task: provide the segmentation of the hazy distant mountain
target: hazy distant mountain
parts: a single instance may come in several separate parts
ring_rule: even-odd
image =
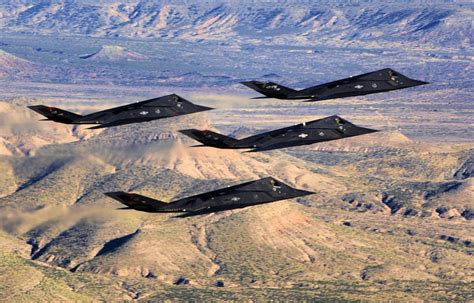
[[[5,79],[12,79],[16,78],[23,77],[27,78],[38,71],[38,65],[34,63],[16,56],[0,49],[0,79],[4,80]]]
[[[152,38],[157,37],[193,40],[204,39],[213,39],[233,41],[237,39],[247,42],[254,40],[278,44],[291,42],[300,44],[341,43],[349,43],[357,40],[378,43],[400,41],[432,45],[451,45],[468,47],[472,45],[472,21],[474,15],[472,2],[449,4],[439,1],[422,2],[410,1],[384,2],[381,6],[373,2],[363,1],[349,5],[343,1],[278,1],[209,1],[197,3],[185,1],[172,2],[162,1],[134,1],[118,2],[68,1],[60,3],[53,1],[16,1],[8,0],[3,2],[0,10],[2,30],[14,32],[31,32],[49,34],[58,32],[73,34],[114,37]]]
[[[99,60],[116,61],[124,60],[127,61],[143,61],[148,59],[146,56],[136,52],[131,51],[123,47],[114,45],[105,45],[97,51],[93,53],[80,56],[81,59]]]
[[[360,1],[349,5],[342,1],[228,1],[221,3],[210,1],[194,3],[189,1],[128,1],[124,3],[84,1],[7,1],[0,6],[0,27],[3,33],[0,43],[3,50],[36,64],[41,64],[40,72],[34,73],[24,63],[0,65],[0,77],[25,81],[64,83],[102,83],[126,85],[182,87],[229,86],[245,80],[258,78],[300,88],[389,66],[405,74],[434,83],[449,82],[453,86],[473,86],[466,83],[472,71],[472,48],[474,5],[468,3],[418,2],[390,2],[382,4]],[[15,40],[19,33],[25,39]],[[5,55],[0,52],[0,63]]]

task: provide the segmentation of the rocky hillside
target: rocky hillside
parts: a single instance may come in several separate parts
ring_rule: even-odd
[[[167,296],[176,299],[190,291],[204,299],[217,294],[242,299],[262,294],[305,299],[319,294],[328,297],[380,300],[388,297],[400,299],[469,299],[469,284],[474,280],[469,270],[472,263],[473,227],[472,179],[469,173],[472,169],[472,145],[416,144],[399,133],[374,133],[359,141],[349,139],[306,147],[261,153],[254,153],[187,146],[195,143],[176,133],[176,129],[188,126],[213,128],[205,113],[174,119],[108,129],[87,138],[72,137],[65,141],[52,138],[27,156],[8,155],[0,158],[0,192],[1,254],[0,279],[12,274],[12,263],[20,270],[11,279],[19,279],[18,287],[9,292],[12,299],[32,300],[45,289],[56,296],[70,298],[110,298],[116,296],[139,299]],[[150,214],[116,209],[122,205],[104,196],[103,192],[118,190],[132,191],[167,201],[268,175],[274,176],[294,186],[317,192],[312,196],[244,209],[183,219],[164,214]],[[19,105],[9,104],[16,111],[19,124],[30,118]],[[101,295],[94,291],[97,283],[114,286]],[[30,128],[28,134],[31,138],[40,137],[44,129]],[[55,289],[47,282],[54,281]],[[1,285],[12,285],[7,280]]]

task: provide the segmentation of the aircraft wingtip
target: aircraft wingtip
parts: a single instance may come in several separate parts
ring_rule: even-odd
[[[215,110],[216,108],[209,107],[205,106],[198,106],[200,107],[200,111],[202,111]]]
[[[181,129],[183,130],[179,130],[177,131],[183,134],[189,134],[190,132],[197,131],[197,129]]]
[[[105,126],[101,124],[100,125],[96,125],[91,127],[89,127],[86,129],[92,130],[96,129],[105,128]]]
[[[102,193],[105,195],[109,197],[113,198],[120,194],[123,194],[124,192],[119,191],[117,192],[108,192]]]
[[[304,190],[299,190],[299,191],[301,194],[303,196],[316,194],[316,192]]]

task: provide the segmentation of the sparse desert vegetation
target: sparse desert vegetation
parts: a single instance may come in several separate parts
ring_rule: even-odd
[[[251,7],[243,2],[204,3],[193,5],[132,1],[119,5],[93,4],[89,1],[38,4],[8,1],[0,9],[0,185],[0,300],[8,302],[75,301],[320,301],[473,302],[474,264],[474,118],[472,79],[472,3],[378,3],[361,1],[358,6],[335,1],[333,6],[287,0],[268,8],[268,0]],[[119,209],[122,205],[102,194],[113,190],[131,191],[166,201],[270,175],[295,187],[317,192],[311,196],[243,209],[181,219],[165,214],[151,214]],[[240,137],[337,114],[359,125],[382,130],[378,133],[307,146],[257,153],[199,147],[176,131],[189,128],[210,129]],[[310,103],[295,101],[249,99],[257,95],[237,82],[251,79],[268,80],[300,88],[386,67],[390,67],[416,79],[430,81],[430,85],[382,94]],[[48,104],[79,113],[85,113],[175,92],[196,103],[218,108],[210,112],[100,130],[40,121],[41,117],[25,107],[32,104]]]
[[[234,151],[187,147],[191,142],[182,136],[146,135],[150,129],[162,129],[170,122],[156,121],[127,129],[109,129],[80,142],[50,144],[40,148],[31,156],[4,156],[2,162],[6,187],[4,197],[0,199],[2,227],[7,233],[4,241],[13,241],[18,248],[4,252],[4,273],[8,274],[15,261],[22,265],[15,277],[22,274],[38,277],[37,284],[22,284],[15,288],[18,298],[36,299],[35,293],[45,292],[72,300],[104,298],[108,295],[147,300],[158,298],[185,298],[192,292],[197,300],[217,296],[223,299],[293,298],[360,299],[377,300],[391,297],[398,300],[419,298],[425,300],[468,300],[472,281],[472,216],[473,206],[470,167],[473,146],[469,144],[437,144],[413,142],[396,133],[377,133],[364,140],[345,139],[333,146],[329,143],[266,153],[248,154]],[[234,211],[184,219],[161,215],[119,210],[120,205],[101,193],[118,189],[132,191],[167,200],[266,175],[276,176],[295,186],[318,192],[312,196]],[[173,122],[179,124],[208,124],[207,115],[202,114]],[[110,286],[108,294],[93,289],[103,283]],[[134,136],[146,138],[137,143]]]

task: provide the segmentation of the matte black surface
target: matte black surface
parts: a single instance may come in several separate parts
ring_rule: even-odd
[[[104,194],[127,206],[127,209],[134,209],[140,211],[156,213],[183,213],[178,217],[186,217],[233,209],[242,208],[255,205],[267,203],[309,195],[315,193],[308,191],[295,189],[271,177],[268,177],[257,180],[248,182],[185,198],[167,203],[140,195],[131,193],[121,192],[109,192]]]
[[[262,151],[302,145],[307,145],[319,142],[334,140],[376,132],[376,130],[357,126],[338,116],[332,116],[304,123],[251,136],[240,140],[222,135],[208,130],[200,130],[192,129],[180,130],[180,132],[200,142],[206,146],[227,149],[253,149],[250,151]]]
[[[29,106],[27,107],[46,117],[46,121],[53,121],[68,124],[98,124],[90,129],[109,127],[133,123],[144,122],[165,118],[183,115],[198,112],[214,109],[194,104],[177,95],[174,94],[148,100],[117,107],[82,116],[58,108],[41,105]]]
[[[421,85],[428,84],[427,82],[411,79],[389,68],[380,70],[343,79],[311,87],[301,90],[294,90],[272,82],[253,81],[241,82],[243,84],[252,89],[253,89],[269,98],[286,99],[305,99],[309,102],[348,97],[384,92]],[[264,97],[256,97],[259,98],[266,98]]]

